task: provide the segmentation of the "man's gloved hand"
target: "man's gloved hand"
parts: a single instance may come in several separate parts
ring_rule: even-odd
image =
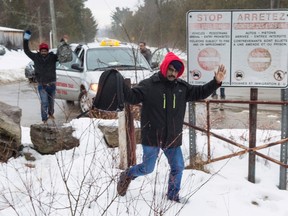
[[[29,40],[31,37],[31,31],[30,30],[26,30],[24,33],[24,37],[23,35],[24,40]]]

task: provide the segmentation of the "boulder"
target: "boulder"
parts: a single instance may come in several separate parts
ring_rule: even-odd
[[[41,154],[54,154],[59,151],[64,150],[68,150],[73,148],[79,146],[79,141],[77,138],[73,137],[72,132],[73,134],[74,130],[71,126],[64,126],[60,127],[56,125],[38,124],[33,124],[32,126],[31,124],[30,134],[31,140],[33,144],[35,150]]]
[[[99,123],[98,127],[101,131],[103,134],[104,139],[108,147],[114,148],[119,146],[118,131],[118,127],[114,126],[100,125]],[[142,143],[141,142],[141,129],[139,128],[135,128],[135,134],[136,144]]]
[[[19,156],[19,151],[21,147],[21,128],[20,123],[21,121],[22,111],[19,107],[13,106],[11,106],[2,102],[0,102],[0,161],[3,162],[7,162],[11,157],[15,157]]]

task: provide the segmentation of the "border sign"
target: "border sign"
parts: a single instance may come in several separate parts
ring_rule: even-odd
[[[288,10],[261,10],[254,11],[250,10],[232,11],[220,10],[222,11],[189,11],[187,14],[188,72],[188,79],[190,84],[201,85],[207,83],[212,79],[219,64],[224,64],[227,70],[227,74],[222,86],[241,87],[257,87],[286,88],[288,84],[288,76],[287,72],[288,66]]]

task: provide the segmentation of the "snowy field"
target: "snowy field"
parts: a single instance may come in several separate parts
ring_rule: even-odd
[[[119,197],[115,189],[120,171],[118,148],[108,148],[103,139],[103,135],[98,128],[99,124],[117,125],[117,121],[85,118],[71,120],[70,124],[75,130],[74,134],[80,141],[80,146],[72,150],[59,152],[54,155],[41,155],[33,150],[30,135],[30,128],[22,126],[22,143],[24,147],[24,152],[29,152],[35,157],[36,161],[28,161],[23,157],[12,159],[0,165],[0,216],[12,216],[51,215],[55,216],[98,215],[114,216],[118,215],[145,216],[150,215],[158,216],[162,215],[173,216],[178,215],[185,216],[189,215],[200,216],[257,216],[288,216],[288,190],[278,190],[280,166],[257,156],[256,165],[256,184],[247,181],[248,171],[248,155],[246,154],[210,164],[205,167],[205,171],[188,169],[184,171],[180,196],[186,198],[187,202],[182,204],[166,201],[166,196],[169,168],[165,156],[160,152],[159,159],[153,173],[144,177],[139,177],[132,182],[125,197]],[[23,52],[8,51],[5,55],[0,57],[0,77],[1,83],[5,83],[25,79],[24,72],[25,65],[30,61]],[[249,131],[240,129],[222,129],[213,131],[248,147]],[[212,158],[234,153],[243,150],[224,143],[215,138],[211,138],[211,152]],[[280,131],[257,130],[257,143],[262,144],[271,142],[280,139]],[[207,139],[205,135],[197,132],[197,149],[202,159],[207,159]],[[188,129],[184,127],[182,148],[186,165],[189,165],[189,144]],[[272,148],[259,151],[279,161],[280,155],[280,144]],[[141,162],[141,145],[137,145],[137,162]]]
[[[6,54],[4,55],[0,55],[0,84],[12,82],[17,81],[25,80],[24,68],[31,60],[26,56],[23,50],[15,51],[14,50],[8,51],[6,48]]]

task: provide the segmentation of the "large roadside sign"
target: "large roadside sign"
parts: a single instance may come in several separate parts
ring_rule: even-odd
[[[240,87],[238,86],[250,87],[287,88],[288,79],[288,10],[266,10],[262,11],[242,10],[222,11],[189,11],[187,14],[187,28],[188,68],[188,79],[190,84],[201,85],[210,81],[214,77],[214,72],[220,64],[224,64],[227,70],[227,74],[222,86]]]

